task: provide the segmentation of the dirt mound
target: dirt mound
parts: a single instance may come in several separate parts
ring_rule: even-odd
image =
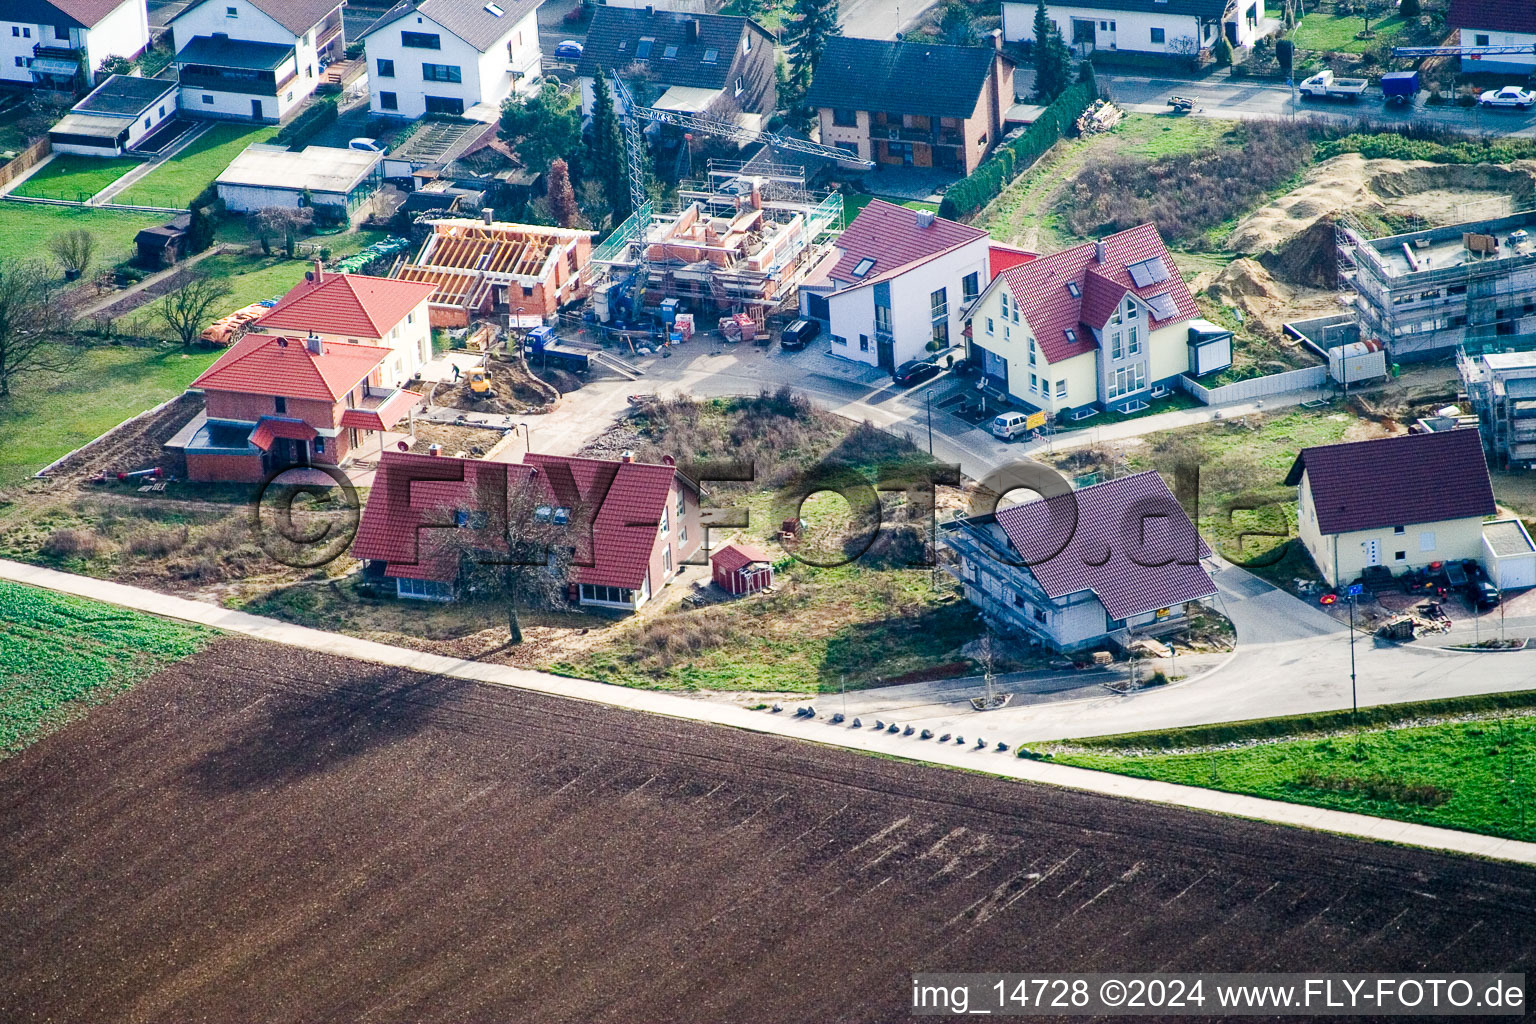
[[[1336,288],[1339,282],[1334,227],[1332,218],[1322,218],[1287,239],[1274,249],[1259,256],[1257,261],[1276,279],[1298,285],[1319,288]]]
[[[1357,154],[1345,154],[1326,161],[1311,170],[1302,186],[1244,218],[1233,231],[1228,241],[1228,248],[1241,254],[1258,254],[1271,252],[1291,237],[1338,211],[1357,210],[1379,206],[1379,201],[1370,194],[1366,184],[1371,175],[1367,164],[1391,164],[1395,170],[1408,167],[1403,161],[1369,161]]]
[[[1267,266],[1267,259],[1238,258],[1217,273],[1202,274],[1191,283],[1192,290],[1202,293],[1213,302],[1242,312],[1248,328],[1256,334],[1287,344],[1282,326],[1285,321],[1338,311],[1336,292],[1291,286]],[[1327,236],[1330,253],[1332,229],[1324,222],[1317,225]],[[1299,250],[1302,239],[1299,235],[1291,244]],[[1331,268],[1333,264],[1330,256],[1327,265]]]
[[[490,371],[492,392],[490,397],[479,397],[472,390],[466,375],[456,384],[438,387],[431,398],[435,404],[471,411],[516,414],[547,411],[560,397],[559,390],[533,373],[521,360],[503,362],[492,358],[487,364]]]

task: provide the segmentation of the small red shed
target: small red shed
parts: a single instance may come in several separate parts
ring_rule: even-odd
[[[724,546],[711,555],[712,575],[713,581],[729,593],[737,596],[754,593],[773,585],[773,572],[769,556],[759,549],[742,543],[733,542]]]

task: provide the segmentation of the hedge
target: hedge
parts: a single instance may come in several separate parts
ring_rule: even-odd
[[[337,97],[320,97],[278,133],[276,141],[293,149],[301,148],[323,129],[337,121],[339,116],[338,101]]]
[[[1536,156],[1536,143],[1526,139],[1469,140],[1446,143],[1422,139],[1407,138],[1395,133],[1369,134],[1356,133],[1324,143],[1318,148],[1316,159],[1325,159],[1345,153],[1358,153],[1367,158],[1386,158],[1427,161],[1448,164],[1506,163]]]
[[[1022,135],[998,148],[991,157],[971,174],[948,188],[941,204],[940,215],[951,219],[973,213],[984,206],[1074,127],[1077,119],[1095,98],[1095,87],[1079,82],[1064,91]]]

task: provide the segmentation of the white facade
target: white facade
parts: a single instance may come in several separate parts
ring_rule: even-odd
[[[831,354],[890,370],[907,361],[931,357],[930,342],[941,337],[943,347],[964,345],[962,307],[986,285],[989,238],[983,236],[913,267],[885,281],[855,286],[827,295]],[[888,298],[888,314],[876,311],[877,298]],[[890,353],[882,365],[881,341],[888,336]],[[934,294],[943,290],[942,307]]]
[[[69,113],[50,129],[51,148],[53,152],[93,156],[114,157],[133,147],[177,114],[176,91],[172,89],[134,115],[109,115],[94,111],[81,114]],[[88,140],[100,143],[93,146]]]
[[[313,93],[321,77],[319,49],[335,44],[338,48],[344,46],[338,11],[334,10],[304,32],[296,34],[246,0],[207,0],[186,10],[170,23],[174,47],[178,53],[194,38],[227,36],[230,40],[256,42],[292,47],[295,53],[277,69],[275,95],[222,89],[184,82],[180,95],[180,106],[187,114],[276,122],[285,117]],[[262,105],[258,116],[253,101]]]
[[[1461,28],[1459,32],[1458,45],[1463,47],[1516,45],[1532,47],[1532,52],[1517,54],[1500,54],[1473,59],[1462,57],[1462,70],[1469,72],[1484,72],[1527,75],[1536,74],[1536,34],[1480,29]]]
[[[89,29],[49,24],[37,24],[9,21],[4,16],[4,4],[0,2],[0,81],[32,84],[33,78],[28,62],[34,55],[34,46],[64,50],[85,50],[87,71],[95,71],[108,56],[134,57],[142,52],[150,42],[146,0],[123,0]]]
[[[1200,50],[1214,47],[1221,28],[1214,19],[1204,20],[1190,14],[1172,14],[1151,9],[1145,12],[1053,4],[1048,4],[1047,12],[1074,53],[1084,56],[1095,50],[1116,50],[1192,56]],[[1252,46],[1265,32],[1265,0],[1238,0],[1236,16],[1226,19],[1234,26],[1227,38],[1237,46]],[[1014,2],[1002,4],[1002,26],[1006,42],[1026,42],[1034,40],[1035,4]]]
[[[365,38],[370,91],[370,111],[375,114],[414,120],[430,112],[457,114],[488,121],[499,116],[501,103],[515,92],[525,95],[536,90],[542,64],[535,8],[508,26],[505,34],[483,52],[419,12],[400,18],[371,32]],[[405,45],[406,32],[437,39],[438,48]]]

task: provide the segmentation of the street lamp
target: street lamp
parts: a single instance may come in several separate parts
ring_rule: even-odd
[[[1358,715],[1357,683],[1355,656],[1355,613],[1357,597],[1363,592],[1363,584],[1352,584],[1347,589],[1346,593],[1350,602],[1350,669],[1352,701],[1352,710],[1354,714]]]
[[[525,453],[531,453],[531,428],[527,422],[521,422],[516,426],[521,429],[525,438]]]

